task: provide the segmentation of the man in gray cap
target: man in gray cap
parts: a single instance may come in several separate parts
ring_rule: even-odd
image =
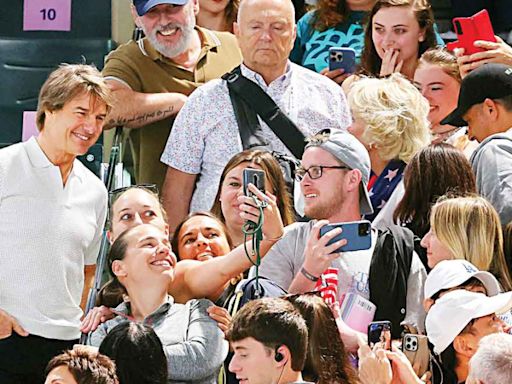
[[[440,123],[458,126],[468,126],[469,137],[475,139],[480,143],[470,159],[476,178],[478,192],[492,203],[498,212],[503,226],[512,221],[512,98],[512,67],[501,64],[494,64],[490,63],[477,68],[464,78],[461,85],[457,108]]]
[[[136,41],[130,41],[109,54],[102,72],[113,92],[115,100],[112,110],[107,117],[106,127],[121,125],[130,129],[129,134],[134,163],[134,175],[137,183],[153,183],[160,187],[164,179],[166,168],[159,160],[169,134],[174,117],[186,100],[188,95],[199,86],[212,79],[219,78],[241,62],[241,54],[234,36],[227,32],[212,31],[196,26],[195,17],[199,10],[198,0],[133,0],[132,13],[136,25],[142,29],[146,37]]]
[[[310,139],[303,156],[301,165],[295,173],[305,199],[305,215],[314,220],[307,223],[297,223],[287,227],[284,238],[276,243],[267,254],[260,267],[261,275],[273,280],[292,293],[310,292],[323,280],[322,276],[327,268],[336,268],[338,277],[337,300],[349,293],[359,295],[377,306],[375,320],[390,320],[393,325],[393,336],[399,335],[401,321],[422,328],[424,313],[422,306],[423,296],[422,290],[426,275],[425,270],[413,248],[413,234],[406,229],[397,227],[384,231],[370,230],[371,244],[369,249],[340,252],[335,251],[340,247],[358,239],[344,239],[340,229],[334,229],[321,236],[320,229],[327,224],[360,221],[362,215],[373,212],[367,189],[370,173],[370,159],[366,148],[351,134],[337,131],[329,134],[319,134]],[[327,243],[341,233],[342,239],[330,245]],[[407,251],[402,253],[395,250],[401,247]],[[395,285],[388,285],[391,280]]]

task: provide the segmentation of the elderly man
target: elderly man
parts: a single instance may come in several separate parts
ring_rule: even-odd
[[[241,74],[261,87],[279,107],[297,126],[304,136],[309,136],[324,128],[344,129],[350,124],[350,116],[344,95],[340,87],[327,78],[289,62],[288,58],[296,35],[293,6],[290,0],[244,0],[240,5],[237,22],[234,29],[242,52],[243,60]],[[211,208],[223,168],[231,157],[243,149],[236,117],[230,98],[226,81],[216,79],[197,90],[189,99],[177,118],[161,160],[169,166],[163,191],[165,209],[172,211],[171,232],[188,211],[207,210]],[[290,155],[290,151],[268,126],[260,120],[262,134],[268,143],[267,149]]]
[[[471,139],[476,139],[480,144],[471,156],[470,160],[476,179],[478,192],[492,203],[498,212],[503,226],[512,221],[512,77],[512,67],[501,64],[489,63],[476,69],[463,79],[459,96],[457,108],[440,123],[458,126],[468,126],[468,134]]]
[[[42,383],[44,368],[51,358],[74,344],[80,335],[79,327],[86,296],[95,273],[95,265],[107,209],[107,193],[103,183],[75,158],[85,154],[101,134],[110,101],[110,91],[97,69],[84,65],[64,65],[52,73],[41,88],[37,112],[37,125],[40,131],[36,138],[0,150],[0,268],[0,380],[1,384],[22,383]]]
[[[475,354],[471,357],[469,364],[469,375],[466,383],[471,384],[512,383],[512,335],[504,333],[495,333],[482,338],[478,344],[478,349]]]
[[[233,35],[225,32],[216,32],[195,26],[195,16],[199,10],[198,0],[133,0],[132,12],[135,22],[144,32],[146,37],[138,41],[132,41],[119,47],[107,57],[103,73],[115,96],[115,100],[112,111],[108,117],[107,126],[122,125],[131,129],[130,136],[135,164],[135,176],[138,183],[154,183],[160,186],[163,182],[166,168],[159,160],[172,125],[172,118],[182,106],[187,96],[200,85],[212,79],[218,78],[241,62],[240,51]]]

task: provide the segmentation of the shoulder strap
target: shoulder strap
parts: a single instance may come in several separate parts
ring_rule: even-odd
[[[233,101],[231,94],[236,95],[235,99],[240,98],[256,112],[297,159],[302,158],[305,145],[305,137],[295,124],[286,116],[267,93],[257,84],[243,76],[239,66],[232,71],[221,77],[227,81],[227,85],[230,92],[231,101]]]

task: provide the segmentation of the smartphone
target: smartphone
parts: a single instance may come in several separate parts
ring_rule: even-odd
[[[328,245],[342,239],[347,239],[347,244],[339,248],[333,252],[343,252],[365,250],[371,248],[371,223],[366,220],[361,220],[361,221],[327,224],[320,229],[320,236],[324,235],[328,232],[338,227],[342,229],[342,233],[341,233],[329,241]]]
[[[354,73],[356,68],[356,53],[354,49],[346,47],[330,47],[329,50],[329,69],[330,71],[341,68],[344,70],[344,73]]]
[[[408,333],[403,336],[402,343],[402,350],[403,352],[411,363],[411,365],[417,364],[419,369],[418,376],[420,377],[429,369],[430,357],[428,346],[427,336],[423,335],[413,334]]]
[[[477,40],[496,42],[493,29],[487,10],[484,9],[472,16],[468,17],[453,18],[453,24],[458,40],[447,44],[447,48],[452,51],[456,48],[464,48],[464,55],[468,55],[483,51],[481,48],[474,47],[474,42]]]
[[[255,185],[257,189],[258,189],[263,193],[265,193],[265,171],[259,169],[249,168],[245,168],[243,171],[243,189],[244,195],[251,197],[255,194],[249,191],[248,186],[250,182]]]
[[[372,349],[376,346],[387,350],[391,350],[391,342],[392,338],[391,327],[391,321],[377,321],[375,322],[371,322],[368,326],[368,344]]]

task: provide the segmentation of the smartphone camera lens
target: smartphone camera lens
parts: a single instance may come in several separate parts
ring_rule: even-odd
[[[457,35],[462,35],[462,30],[459,19],[454,21],[455,30]]]
[[[360,223],[358,227],[358,235],[361,237],[367,236],[370,232],[370,227],[369,223]]]

